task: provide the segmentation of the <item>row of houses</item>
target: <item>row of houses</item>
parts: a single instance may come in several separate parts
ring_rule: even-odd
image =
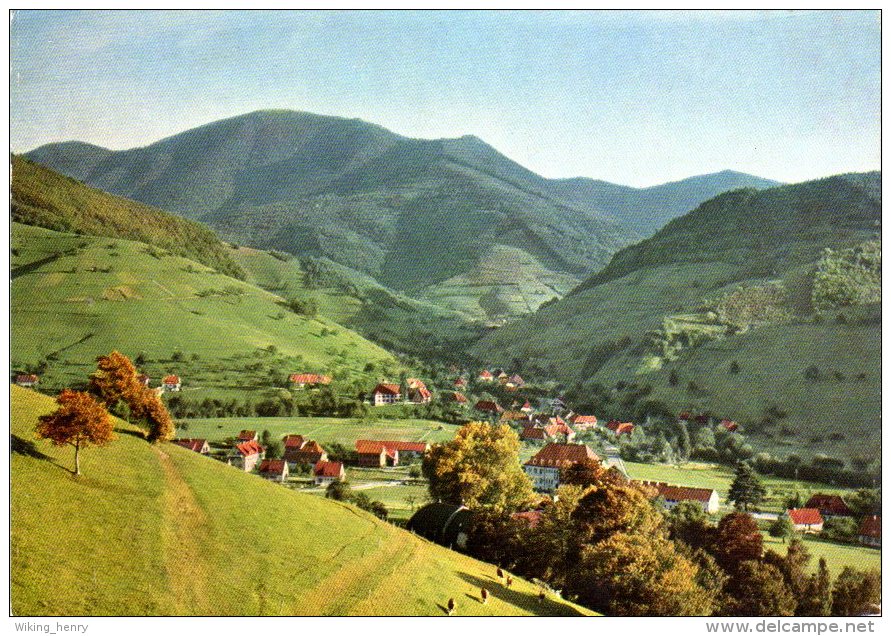
[[[362,467],[375,467],[398,466],[401,461],[415,461],[423,458],[424,454],[429,450],[430,444],[423,442],[414,442],[378,440],[357,440],[355,446],[358,459],[357,464]]]
[[[423,381],[416,378],[410,378],[406,380],[406,394],[403,398],[401,386],[393,383],[379,383],[373,390],[371,394],[371,403],[375,406],[381,406],[401,403],[422,404],[426,404],[430,402],[432,398],[432,394]]]

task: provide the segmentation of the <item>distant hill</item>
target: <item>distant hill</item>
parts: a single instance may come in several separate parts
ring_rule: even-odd
[[[11,354],[13,373],[28,368],[41,368],[41,387],[57,390],[85,380],[97,355],[117,349],[134,358],[142,353],[146,361],[142,368],[158,383],[162,374],[175,373],[183,377],[190,398],[242,397],[249,392],[267,390],[274,394],[288,373],[302,371],[322,373],[373,384],[388,369],[398,377],[400,366],[390,353],[321,314],[313,316],[296,314],[287,307],[282,297],[152,245],[127,240],[79,235],[12,223]]]
[[[457,601],[457,615],[590,615],[590,611],[552,597],[540,603],[537,586],[516,577],[510,591],[497,583],[494,567],[425,541],[348,504],[296,492],[172,444],[151,445],[141,439],[135,428],[117,419],[118,439],[106,448],[82,452],[82,477],[74,479],[67,469],[71,462],[71,450],[33,439],[38,416],[54,410],[52,399],[13,385],[11,397],[11,611],[15,616],[164,615],[186,616],[321,615],[443,615],[449,597]],[[492,595],[485,606],[478,600],[479,588],[486,586]]]
[[[192,259],[236,278],[244,278],[244,272],[227,253],[224,245],[211,230],[200,224],[143,204],[99,191],[22,157],[12,156],[11,213],[13,221],[61,231],[141,241],[170,251],[175,254]],[[79,158],[86,163],[108,154],[95,147],[72,143],[61,146],[71,153],[72,164]]]
[[[619,251],[605,268],[587,279],[566,297],[485,337],[470,351],[487,364],[520,366],[525,375],[557,378],[584,400],[585,388],[622,382],[650,386],[650,398],[667,403],[673,409],[709,410],[750,424],[753,430],[769,411],[787,415],[776,427],[788,433],[767,430],[759,440],[765,447],[782,450],[786,445],[799,446],[802,453],[837,452],[849,456],[865,453],[879,439],[881,410],[880,303],[881,252],[875,241],[881,220],[880,173],[845,175],[758,191],[749,189],[722,194],[670,223],[651,238]]]
[[[645,188],[634,188],[583,178],[557,180],[551,181],[551,192],[578,206],[608,212],[612,218],[644,237],[650,236],[672,219],[682,215],[715,196],[724,192],[744,188],[762,189],[779,185],[779,182],[729,170],[696,176],[678,181]]]
[[[208,223],[224,238],[242,245],[328,259],[369,275],[387,288],[467,311],[472,319],[502,321],[534,309],[561,294],[607,263],[613,253],[643,235],[636,227],[651,228],[729,187],[760,186],[764,180],[722,173],[641,190],[582,179],[562,181],[545,179],[503,156],[476,136],[434,140],[410,139],[363,121],[288,111],[260,111],[200,126],[142,148],[115,152],[80,143],[49,144],[28,153],[28,157],[96,187]]]

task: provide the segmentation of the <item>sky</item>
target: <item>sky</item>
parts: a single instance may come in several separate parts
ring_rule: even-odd
[[[879,12],[574,12],[454,12],[18,11],[11,20],[11,151],[24,152],[46,143],[76,139],[113,149],[138,147],[204,123],[260,109],[281,108],[363,119],[409,137],[436,138],[475,134],[512,159],[548,178],[588,177],[641,187],[728,168],[786,182],[880,168],[880,21]]]

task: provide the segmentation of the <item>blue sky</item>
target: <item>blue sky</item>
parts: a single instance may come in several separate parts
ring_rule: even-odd
[[[339,12],[24,12],[17,12],[11,26],[11,146],[18,153],[48,142],[77,139],[116,149],[140,146],[203,123],[259,109],[283,108],[365,119],[407,136],[433,138],[476,134],[511,158],[547,177],[584,176],[632,185],[648,185],[729,168],[789,182],[849,171],[878,169],[880,152],[880,28],[878,12]]]

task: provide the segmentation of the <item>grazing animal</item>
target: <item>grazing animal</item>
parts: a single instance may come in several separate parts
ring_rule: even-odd
[[[507,587],[511,587],[513,580],[512,576],[508,575],[507,578],[506,583]]]
[[[482,603],[485,604],[487,603],[489,597],[489,593],[487,589],[483,588],[481,590],[481,595]]]
[[[539,593],[538,599],[539,603],[543,602],[545,599],[545,593],[542,589]]]
[[[453,615],[454,612],[456,608],[456,604],[454,598],[449,598],[447,605],[448,610],[448,614],[449,616]]]
[[[500,567],[498,567],[496,572],[497,576],[500,580],[504,578],[504,573]]]

